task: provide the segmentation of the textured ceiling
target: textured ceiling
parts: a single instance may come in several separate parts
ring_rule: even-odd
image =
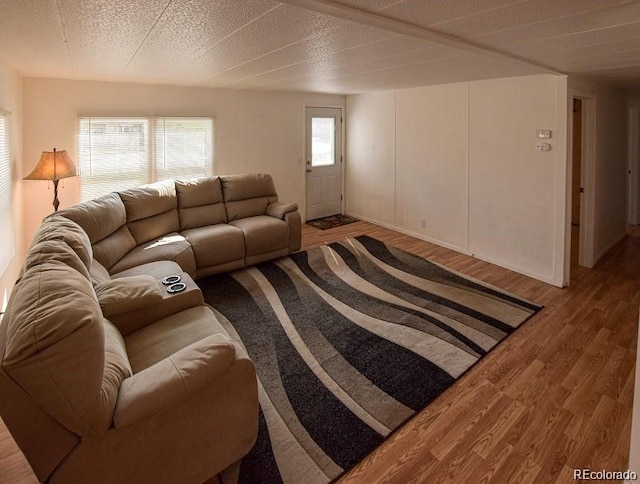
[[[256,89],[350,93],[548,72],[574,74],[590,79],[631,88],[640,88],[640,2],[636,0],[287,0],[128,0],[0,0],[0,57],[25,76]]]

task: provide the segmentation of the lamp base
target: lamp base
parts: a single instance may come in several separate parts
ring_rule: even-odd
[[[57,180],[53,180],[54,190],[54,198],[53,200],[54,212],[58,211],[59,204],[58,193],[58,184],[59,180],[55,179]]]

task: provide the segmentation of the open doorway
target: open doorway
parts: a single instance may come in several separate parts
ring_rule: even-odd
[[[571,274],[574,274],[579,264],[580,242],[581,212],[581,197],[584,192],[582,185],[582,126],[583,122],[582,111],[582,100],[578,98],[573,98],[572,127],[572,175],[571,198],[571,223],[570,266]]]
[[[567,176],[567,220],[565,246],[565,268],[564,285],[570,285],[573,277],[581,267],[591,268],[594,264],[594,238],[595,198],[594,194],[595,178],[595,146],[596,124],[596,96],[592,93],[584,92],[572,89],[570,93],[569,116],[568,120],[570,156],[568,157]]]

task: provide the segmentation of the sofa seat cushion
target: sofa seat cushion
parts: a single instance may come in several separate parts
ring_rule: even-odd
[[[197,306],[172,315],[145,327],[125,337],[125,342],[131,367],[134,374],[157,363],[189,345],[214,334],[226,334],[226,333],[209,308],[205,306]]]
[[[168,260],[163,260],[161,261],[154,261],[143,264],[124,270],[113,275],[112,278],[115,279],[123,277],[127,277],[144,275],[148,275],[157,280],[160,280],[169,275],[177,275],[183,272],[182,268],[174,261]]]
[[[260,215],[242,219],[234,220],[229,224],[242,230],[245,239],[246,257],[288,248],[289,242],[289,226],[285,221],[264,215]]]
[[[186,272],[192,275],[195,275],[195,261],[191,246],[187,240],[180,234],[174,232],[139,245],[132,250],[113,266],[110,271],[112,275],[139,265],[155,261],[168,260],[175,261]]]
[[[200,268],[214,266],[236,260],[240,260],[244,259],[245,253],[243,231],[236,227],[226,224],[216,224],[183,231],[182,233],[188,242],[192,245],[197,267]]]

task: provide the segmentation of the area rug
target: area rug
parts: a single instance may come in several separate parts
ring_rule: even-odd
[[[252,451],[241,461],[240,483],[325,483],[337,477],[377,447],[397,427],[425,407],[506,336],[542,308],[538,305],[366,236],[359,236],[230,273],[199,280],[204,296],[232,338],[241,341],[257,368],[261,409],[258,440]]]
[[[318,229],[325,230],[353,223],[359,221],[352,217],[344,215],[337,215],[326,217],[308,221],[306,223]]]

